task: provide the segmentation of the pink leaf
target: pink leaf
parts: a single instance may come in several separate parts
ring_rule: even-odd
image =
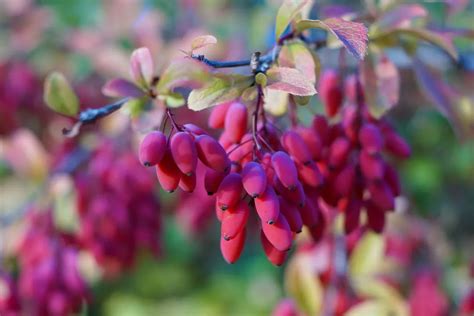
[[[140,97],[144,95],[144,93],[141,89],[131,82],[125,79],[118,78],[109,81],[103,86],[102,91],[103,94],[112,97],[129,97],[136,98]]]
[[[199,36],[194,39],[193,40],[191,44],[191,49],[192,51],[205,47],[209,45],[215,44],[217,43],[217,39],[214,36],[210,35],[201,35],[203,36]]]
[[[267,75],[268,79],[267,88],[277,90],[284,91],[294,95],[305,96],[317,94],[314,84],[299,71],[293,68],[279,67],[275,67],[268,70]]]
[[[150,52],[148,48],[144,47],[136,49],[132,52],[130,63],[131,61],[131,73],[132,77],[139,85],[144,87],[148,86],[151,82],[153,78],[153,74],[154,68],[153,60]]]
[[[362,60],[366,54],[368,39],[368,31],[364,24],[356,22],[348,21],[338,18],[331,18],[323,20],[302,20],[297,22],[296,27],[297,31],[303,31],[312,28],[318,28],[326,30],[330,32],[337,37],[348,50],[352,54],[357,58]]]
[[[424,7],[418,4],[403,4],[398,6],[393,10],[389,11],[382,16],[376,25],[380,29],[385,31],[392,28],[399,27],[403,27],[410,26],[411,21],[416,18],[423,18],[427,17],[428,13]]]
[[[386,56],[382,55],[376,59],[366,59],[362,65],[362,71],[365,94],[366,101],[372,114],[376,117],[380,117],[397,104],[399,99],[399,95],[400,81],[398,69],[396,67]]]

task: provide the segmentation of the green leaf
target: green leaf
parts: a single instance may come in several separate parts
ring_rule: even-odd
[[[158,94],[168,94],[168,92],[177,87],[188,86],[194,88],[201,88],[210,78],[210,70],[208,66],[203,63],[191,58],[186,57],[177,60],[170,64],[164,71],[156,87]]]
[[[140,116],[145,110],[150,100],[146,97],[141,97],[143,98],[133,98],[126,102],[122,108],[122,111],[128,115],[132,118],[136,118]]]
[[[385,243],[382,235],[367,231],[358,243],[352,253],[349,263],[349,272],[352,279],[371,277],[379,272],[379,269],[383,259],[385,248]]]
[[[458,58],[458,54],[453,44],[449,38],[441,35],[435,32],[420,28],[396,28],[386,32],[377,34],[371,37],[371,41],[382,42],[386,41],[386,39],[395,36],[399,37],[402,36],[414,37],[414,38],[428,42],[433,45],[445,51],[449,56],[455,60],[459,59]]]
[[[199,111],[213,106],[217,104],[239,98],[244,90],[249,87],[253,82],[253,76],[231,75],[219,75],[211,79],[211,82],[203,88],[192,90],[188,98],[188,108],[195,111]]]
[[[348,21],[338,18],[330,18],[323,20],[301,20],[296,23],[296,31],[301,32],[307,29],[316,28],[326,30],[335,36],[346,48],[352,55],[361,60],[365,57],[368,43],[368,31],[364,24],[356,22]]]
[[[53,72],[47,76],[44,85],[44,93],[43,98],[48,107],[54,111],[68,116],[74,116],[78,113],[79,107],[79,100],[66,79],[61,73],[57,72]]]
[[[276,18],[275,33],[275,38],[277,42],[287,27],[291,22],[298,14],[308,2],[308,0],[284,0],[278,11]]]
[[[178,93],[172,93],[172,92],[166,95],[160,95],[159,98],[164,100],[167,107],[176,108],[183,106],[186,102],[185,98],[180,94]]]
[[[314,257],[309,254],[297,254],[289,263],[285,272],[285,287],[288,293],[295,301],[298,305],[298,307],[304,311],[306,315],[319,315],[323,301],[323,289],[320,280],[314,270]]]

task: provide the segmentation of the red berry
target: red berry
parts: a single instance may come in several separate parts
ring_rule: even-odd
[[[279,197],[280,206],[280,210],[283,214],[287,220],[290,227],[291,231],[297,233],[301,232],[303,223],[300,212],[296,206],[288,202],[284,199],[281,197]]]
[[[326,145],[329,139],[329,125],[327,119],[322,115],[315,115],[312,122],[312,126],[318,135],[323,145]]]
[[[193,192],[196,186],[196,174],[194,173],[190,175],[182,174],[180,179],[179,186],[182,190],[189,193]]]
[[[139,149],[139,157],[142,164],[146,166],[152,166],[158,164],[162,160],[164,155],[167,148],[167,141],[166,136],[162,133],[158,131],[154,131],[147,134],[144,138],[140,144]]]
[[[217,192],[219,186],[224,178],[224,177],[228,174],[224,172],[220,172],[213,169],[208,169],[205,174],[204,181],[204,183],[205,189],[208,194],[208,195],[212,195]]]
[[[396,172],[395,168],[388,164],[386,164],[385,169],[384,179],[390,187],[395,197],[396,196],[400,196],[401,192],[401,187],[400,182],[397,171]]]
[[[394,197],[392,192],[389,186],[385,181],[382,180],[380,181],[369,182],[368,188],[372,202],[380,209],[384,211],[394,210]]]
[[[356,169],[354,163],[348,163],[335,177],[332,187],[334,191],[338,194],[339,197],[344,197],[349,196],[354,188],[355,183]]]
[[[312,158],[311,154],[304,140],[299,134],[291,130],[284,133],[281,138],[281,143],[286,151],[298,162],[302,164],[307,164],[311,162]]]
[[[342,104],[343,98],[342,88],[340,82],[339,75],[336,71],[332,70],[327,70],[322,73],[319,85],[319,94],[328,116],[331,117],[335,116],[338,112]]]
[[[225,117],[229,107],[232,103],[233,102],[227,102],[214,106],[216,107],[213,107],[210,113],[208,120],[208,126],[212,128],[218,129],[219,128],[224,128]]]
[[[349,141],[345,138],[344,137],[340,137],[336,139],[335,139],[333,143],[331,144],[329,154],[329,166],[332,168],[337,168],[344,164],[346,161],[350,153],[351,149],[351,145]]]
[[[361,201],[357,199],[350,199],[347,203],[344,210],[345,215],[344,222],[345,233],[348,234],[352,233],[353,231],[359,227],[360,221],[360,213],[362,205]]]
[[[227,262],[231,264],[237,261],[241,254],[244,246],[246,234],[246,230],[245,228],[240,232],[232,239],[228,240],[221,238],[220,242],[220,246],[221,252],[224,258]]]
[[[230,161],[224,149],[216,140],[211,137],[207,135],[199,135],[195,140],[196,147],[199,159],[208,167],[221,172],[226,172],[230,166]]]
[[[245,228],[249,214],[249,207],[245,201],[241,200],[235,207],[230,208],[224,212],[222,219],[221,228],[221,235],[224,239],[228,240],[233,238],[241,231]]]
[[[364,150],[370,154],[373,154],[378,152],[382,149],[383,145],[383,140],[382,135],[380,131],[376,125],[368,123],[362,126],[359,132],[358,138],[361,145]]]
[[[392,131],[385,134],[385,149],[392,154],[398,157],[402,158],[406,158],[410,157],[411,153],[411,151],[410,147],[406,141],[401,137],[393,131]]]
[[[198,159],[193,137],[189,134],[185,132],[179,132],[174,134],[171,138],[170,146],[171,152],[176,164],[183,174],[190,176],[195,172],[197,165]]]
[[[168,149],[165,153],[164,157],[156,167],[156,171],[157,177],[162,187],[166,191],[171,192],[175,191],[179,184],[181,176],[181,173],[175,163],[170,150]]]
[[[262,224],[262,230],[268,240],[277,250],[282,251],[286,251],[291,248],[292,240],[292,233],[288,223],[286,219],[281,212],[276,221],[272,224],[264,222]]]
[[[242,180],[243,186],[245,190],[250,196],[254,198],[259,196],[265,191],[267,184],[267,179],[266,174],[262,167],[259,163],[253,162],[248,162],[244,167],[241,174],[242,176]]]
[[[369,154],[366,150],[361,150],[359,157],[360,165],[362,173],[366,179],[373,180],[381,179],[383,177],[385,170],[385,164],[382,158],[379,154]]]
[[[286,153],[282,151],[278,151],[273,154],[271,160],[272,165],[275,172],[278,178],[285,187],[291,190],[295,188],[298,182],[297,170],[294,163],[291,159]]]
[[[318,168],[314,162],[310,162],[310,163],[306,165],[302,164],[297,164],[297,169],[299,177],[303,184],[304,184],[311,187],[318,187],[322,185],[324,180],[323,177]]]
[[[228,137],[231,140],[235,143],[239,143],[243,136],[247,130],[247,109],[245,105],[239,102],[233,102],[227,111],[225,119],[225,130]]]
[[[312,227],[316,225],[318,223],[319,219],[319,212],[317,203],[313,202],[311,199],[307,199],[305,204],[304,206],[299,208],[302,220],[304,225],[308,227]]]
[[[239,201],[241,197],[242,193],[242,179],[240,174],[234,173],[230,173],[223,179],[217,191],[216,196],[216,200],[219,206],[223,210],[227,210],[227,209],[235,206]]]
[[[255,208],[262,222],[267,223],[274,223],[277,219],[279,215],[280,211],[280,205],[278,197],[275,192],[272,186],[268,185],[263,194],[260,195],[254,199]]]
[[[376,205],[371,201],[367,201],[365,205],[366,209],[367,217],[367,224],[369,228],[378,233],[380,233],[383,231],[385,224],[385,216],[386,216],[385,212]]]
[[[312,129],[307,127],[299,126],[296,130],[297,133],[301,136],[305,143],[311,155],[314,160],[320,160],[322,157],[322,143],[318,135],[315,130]]]
[[[272,244],[267,238],[262,229],[260,236],[261,236],[261,240],[262,246],[267,257],[269,261],[273,264],[277,266],[281,266],[284,262],[286,259],[288,251],[281,251],[275,248]]]

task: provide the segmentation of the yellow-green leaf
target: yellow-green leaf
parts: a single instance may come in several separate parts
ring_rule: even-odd
[[[379,272],[379,268],[383,259],[385,248],[385,244],[383,236],[370,231],[368,231],[357,244],[351,256],[349,263],[349,267],[350,275],[352,279],[371,277]]]
[[[287,112],[289,99],[289,94],[283,91],[269,89],[265,89],[264,96],[265,94],[264,101],[264,109],[268,112],[275,116],[281,116]]]
[[[314,264],[310,255],[300,254],[294,257],[288,264],[285,274],[285,287],[288,293],[295,301],[300,309],[304,311],[308,315],[318,315],[321,309],[323,297],[323,291],[322,286],[314,268]]]
[[[202,88],[193,90],[188,97],[188,108],[195,111],[199,111],[215,105],[221,103],[239,98],[244,90],[249,87],[253,82],[253,76],[231,75],[222,75],[213,77],[209,84]]]
[[[164,71],[160,78],[156,87],[158,94],[166,94],[174,88],[183,86],[195,88],[201,88],[210,78],[209,67],[203,63],[191,58],[186,57],[177,60],[170,64]]]
[[[170,93],[166,95],[160,95],[160,98],[164,99],[165,103],[167,107],[176,108],[183,106],[186,102],[185,98],[180,94],[178,93]]]
[[[44,101],[47,105],[49,107],[56,112],[69,116],[74,116],[78,113],[79,107],[79,103],[78,99],[76,95],[69,84],[67,80],[61,73],[57,72],[53,72],[47,76],[44,86],[44,96],[43,94]]]
[[[275,37],[276,41],[277,41],[291,22],[298,14],[306,4],[307,4],[308,0],[284,0],[278,11],[276,18],[275,33]]]
[[[368,300],[360,303],[354,306],[348,311],[343,316],[399,316],[391,314],[391,310],[385,302],[376,300]]]

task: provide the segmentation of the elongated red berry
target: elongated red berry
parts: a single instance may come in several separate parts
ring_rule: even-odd
[[[233,102],[227,111],[225,121],[224,128],[225,126],[225,131],[229,138],[235,143],[239,143],[243,136],[247,130],[247,109],[245,105],[239,102]]]
[[[355,143],[358,141],[359,133],[361,122],[360,115],[358,109],[355,105],[351,104],[344,108],[341,125],[344,131],[344,133],[348,139]]]
[[[285,187],[291,190],[295,188],[298,182],[298,176],[295,164],[291,159],[285,152],[281,151],[277,151],[272,155],[271,162],[274,170],[278,178]]]
[[[279,196],[280,208],[280,212],[284,215],[287,220],[289,225],[292,232],[298,233],[302,231],[303,222],[301,216],[300,212],[296,206],[288,202],[283,198]]]
[[[213,169],[207,169],[205,173],[204,179],[204,183],[205,189],[208,194],[208,195],[212,195],[217,192],[219,186],[224,178],[228,173],[222,172],[217,171]]]
[[[160,162],[156,167],[156,171],[157,177],[162,187],[165,191],[171,192],[175,191],[179,184],[180,180],[182,174],[176,165],[173,158],[170,150],[168,149],[165,153],[163,158]]]
[[[139,157],[142,164],[146,166],[152,166],[158,164],[162,160],[167,148],[167,140],[166,136],[162,133],[158,131],[154,131],[147,134],[141,142],[139,148]]]
[[[306,202],[303,207],[300,207],[299,209],[303,223],[304,225],[308,227],[312,227],[316,225],[318,223],[319,219],[319,209],[318,211],[319,206],[314,202],[310,199],[307,199]]]
[[[383,143],[384,143],[382,135],[379,129],[376,125],[369,123],[365,123],[361,128],[358,135],[359,141],[363,149],[370,154],[378,153],[383,147]]]
[[[367,215],[367,224],[369,228],[378,233],[380,233],[383,231],[385,224],[385,216],[386,216],[385,212],[378,207],[372,202],[368,200],[365,204],[366,211]]]
[[[222,219],[221,226],[221,237],[227,240],[234,238],[238,233],[244,229],[248,219],[249,213],[249,206],[245,201],[241,200],[235,207],[230,208],[224,212]]]
[[[344,82],[344,94],[346,98],[349,103],[356,103],[357,101],[357,79],[356,75],[352,74],[347,77]]]
[[[373,181],[369,183],[368,188],[372,202],[381,210],[386,211],[394,210],[394,196],[389,185],[383,180],[378,181]]]
[[[305,193],[302,184],[298,181],[295,187],[291,190],[285,187],[276,176],[275,176],[273,180],[273,184],[275,188],[275,190],[289,202],[290,202],[299,207],[302,207],[305,203]]]
[[[267,184],[267,177],[262,167],[259,163],[255,162],[248,162],[244,167],[241,174],[242,176],[242,180],[243,186],[245,190],[250,196],[254,198],[259,196],[265,191]]]
[[[280,206],[278,197],[275,192],[272,186],[268,185],[263,194],[260,195],[254,199],[255,204],[255,208],[260,219],[265,223],[274,223],[277,219],[279,215],[280,211]]]
[[[351,145],[347,138],[342,137],[338,137],[340,138],[335,139],[333,143],[331,145],[329,153],[329,166],[332,168],[337,168],[344,164],[346,161],[350,153],[351,147]]]
[[[359,227],[360,223],[360,213],[362,205],[361,201],[357,199],[350,199],[347,203],[344,210],[345,215],[344,220],[344,224],[345,234],[349,234]]]
[[[216,107],[213,107],[210,113],[208,120],[208,126],[215,129],[224,128],[224,124],[227,111],[232,102],[227,102],[214,106]]]
[[[315,115],[312,122],[312,126],[313,128],[317,133],[323,145],[327,145],[329,138],[329,124],[326,118],[322,115]]]
[[[223,147],[213,138],[207,135],[201,135],[195,138],[195,143],[199,159],[204,164],[210,168],[222,172],[226,172],[230,166],[230,161]]]
[[[380,179],[384,176],[385,168],[385,164],[380,154],[369,154],[367,151],[363,150],[360,153],[359,158],[360,166],[362,173],[366,179],[375,180]]]
[[[184,124],[183,127],[185,130],[191,133],[196,136],[202,135],[206,135],[207,133],[207,132],[198,126],[192,123],[186,123],[188,124]]]
[[[318,208],[318,223],[312,227],[309,227],[309,230],[312,237],[315,242],[317,242],[321,240],[324,235],[324,234],[326,227],[326,219],[323,213]]]
[[[215,206],[215,210],[216,218],[220,221],[218,222],[222,222],[224,215],[225,212],[221,210],[221,209],[217,203],[216,201]]]
[[[338,112],[342,104],[343,98],[341,83],[339,78],[339,74],[334,70],[329,69],[329,70],[324,71],[319,82],[319,95],[327,113],[329,117],[335,116]]]
[[[223,210],[227,210],[227,209],[235,206],[239,201],[241,197],[242,193],[242,179],[240,174],[234,173],[229,173],[222,181],[217,191],[216,196],[216,200],[219,206]]]
[[[189,193],[193,192],[196,186],[196,175],[197,174],[193,173],[190,175],[182,174],[179,183],[179,187],[184,191]]]
[[[410,147],[406,141],[400,136],[394,132],[389,132],[385,134],[385,149],[392,154],[398,157],[402,158],[406,158],[410,157],[411,153],[411,151]]]
[[[245,228],[232,239],[228,240],[221,238],[220,243],[220,247],[223,257],[227,262],[231,264],[237,261],[241,254],[245,243],[246,230]]]
[[[322,149],[323,151],[322,143],[319,136],[314,129],[308,127],[300,126],[296,129],[296,131],[301,137],[304,141],[311,155],[314,160],[320,160],[322,157]]]
[[[323,177],[315,163],[311,161],[310,163],[305,165],[303,164],[296,164],[299,178],[303,184],[304,184],[311,187],[318,187],[322,185],[324,180]]]
[[[285,261],[288,253],[287,251],[281,251],[275,248],[270,242],[267,238],[262,230],[260,236],[261,234],[261,239],[262,247],[264,250],[265,254],[270,262],[275,265],[277,266],[281,266]]]
[[[176,164],[182,173],[189,176],[193,174],[196,169],[198,160],[197,151],[195,147],[194,141],[193,137],[189,134],[185,132],[178,132],[171,137],[170,146],[171,152]]]
[[[388,185],[389,185],[395,197],[396,196],[400,196],[401,192],[401,187],[400,182],[397,171],[396,172],[395,168],[388,164],[386,164],[385,169],[384,179]]]
[[[355,165],[353,163],[349,163],[342,168],[340,172],[335,176],[332,188],[333,188],[334,192],[340,197],[348,197],[354,188],[355,183],[356,169]]]
[[[291,248],[292,240],[292,233],[288,223],[286,219],[281,212],[277,219],[273,224],[269,224],[264,222],[262,224],[262,228],[263,232],[268,240],[277,250],[282,251],[286,251]]]
[[[305,142],[301,136],[294,131],[290,130],[284,133],[281,138],[281,143],[286,151],[298,162],[302,164],[309,164],[312,160],[312,156]]]

